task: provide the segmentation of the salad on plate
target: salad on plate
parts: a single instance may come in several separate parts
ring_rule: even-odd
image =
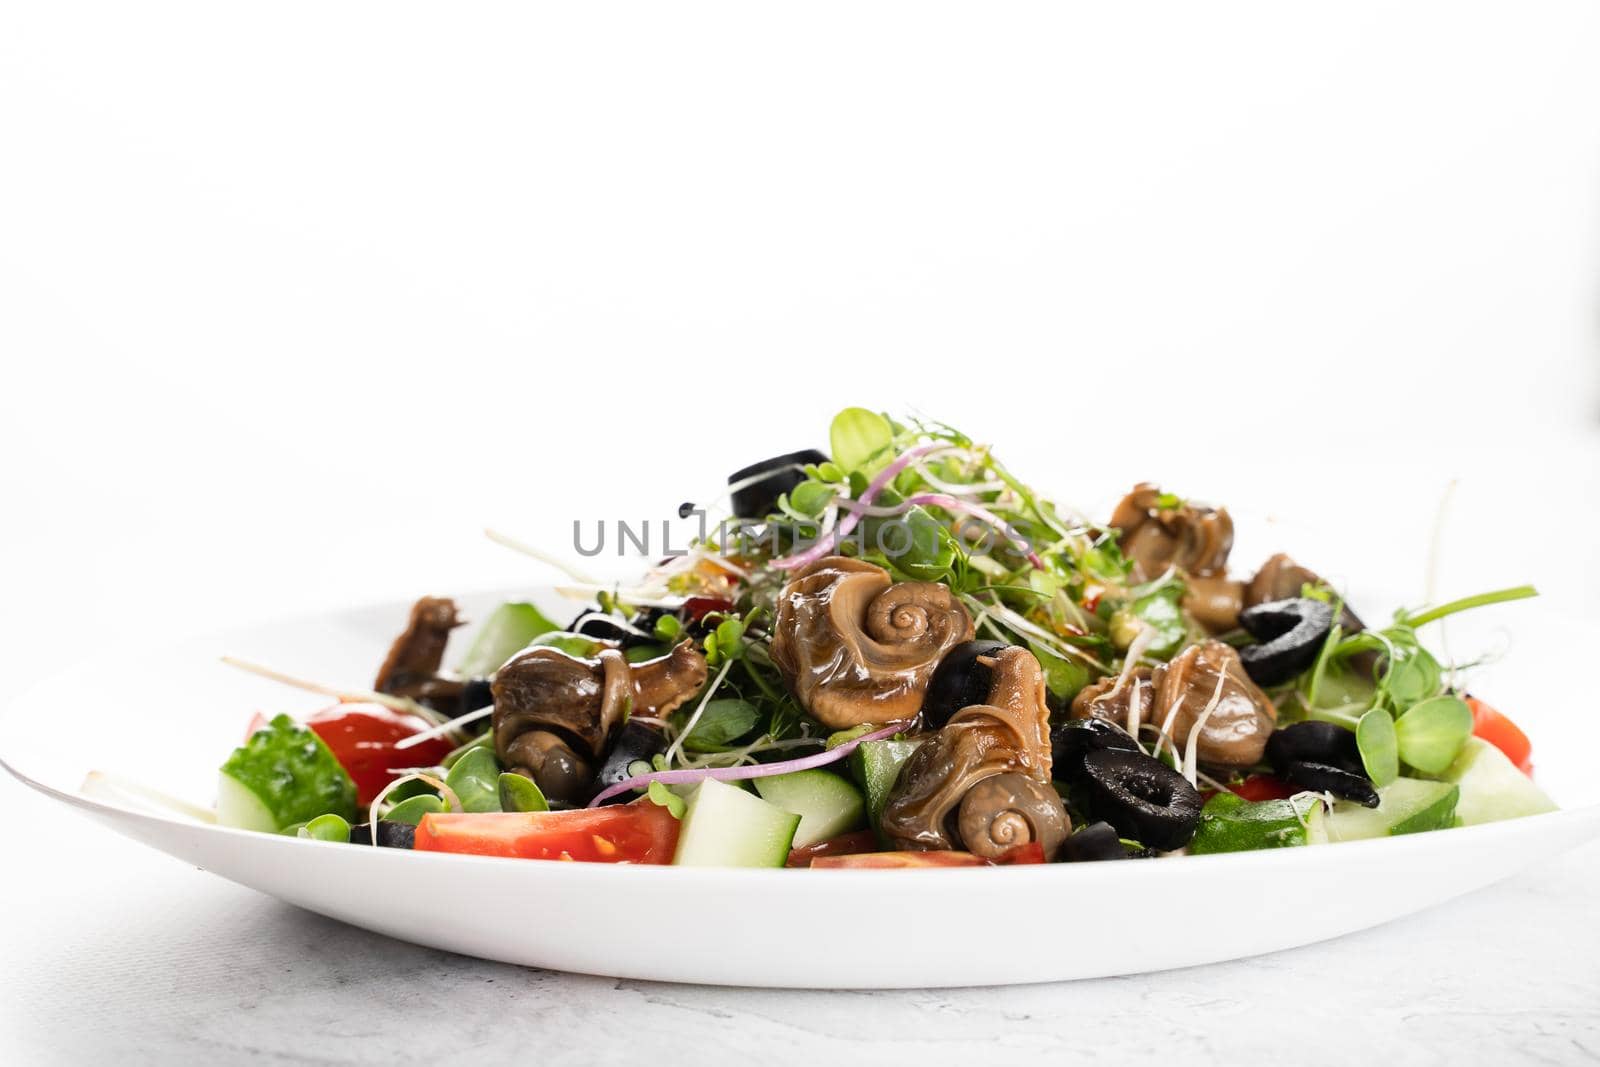
[[[907,868],[1090,862],[1310,846],[1448,829],[1555,810],[1532,776],[1531,743],[1511,720],[1466,690],[1466,665],[1443,662],[1424,643],[1429,624],[1454,613],[1535,595],[1521,586],[1365,620],[1334,585],[1282,553],[1247,571],[1235,567],[1230,513],[1151,484],[1136,485],[1101,523],[1044,499],[980,444],[950,427],[849,408],[832,421],[828,453],[808,449],[750,465],[729,477],[730,517],[629,585],[568,584],[561,591],[587,603],[561,619],[524,600],[501,604],[462,649],[451,638],[464,619],[451,598],[417,600],[368,691],[328,688],[340,701],[304,719],[258,716],[220,770],[214,819],[224,826],[366,846],[560,861],[748,867]]]

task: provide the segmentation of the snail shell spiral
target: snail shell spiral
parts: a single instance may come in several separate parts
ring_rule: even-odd
[[[994,858],[1015,847],[1038,841],[1047,857],[1053,856],[1066,837],[1068,823],[1061,800],[1052,788],[1025,774],[1011,772],[986,778],[974,785],[961,801],[957,821],[961,841],[969,851],[986,858]]]
[[[885,569],[856,559],[836,556],[820,559],[795,574],[779,594],[770,655],[800,704],[823,724],[838,730],[865,723],[886,723],[909,720],[917,716],[929,681],[940,659],[952,647],[973,637],[972,619],[950,588],[937,583],[913,582],[893,583]]]

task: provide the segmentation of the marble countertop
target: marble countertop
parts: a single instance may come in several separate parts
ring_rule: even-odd
[[[159,855],[74,816],[7,779],[0,786],[13,856],[49,856],[38,866],[10,863],[0,893],[7,923],[0,983],[0,1047],[27,1063],[115,1061],[126,1065],[249,1062],[378,1063],[384,1062],[589,1064],[706,1059],[711,1051],[764,1064],[839,1062],[965,1064],[1069,1055],[1083,1062],[1251,1062],[1353,1063],[1378,1055],[1389,1065],[1452,1063],[1579,1063],[1600,1060],[1600,926],[1593,911],[1600,847],[1590,846],[1437,909],[1332,942],[1228,964],[1134,977],[991,989],[831,992],[681,986],[521,969],[412,946],[307,913]],[[1129,931],[1149,929],[1148,917],[1128,916]]]

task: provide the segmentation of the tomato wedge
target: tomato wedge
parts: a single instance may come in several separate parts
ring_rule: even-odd
[[[992,862],[996,865],[1022,865],[1043,864],[1047,861],[1042,843],[1034,841],[1013,847],[995,858]]]
[[[1246,777],[1241,781],[1228,786],[1229,790],[1248,801],[1255,802],[1279,799],[1287,799],[1303,791],[1287,782],[1271,774],[1255,774]]]
[[[454,744],[444,737],[431,738],[403,750],[395,749],[396,743],[428,729],[430,724],[418,716],[403,714],[374,703],[340,703],[316,713],[306,721],[306,726],[319,737],[356,783],[358,804],[366,806],[397,776],[389,768],[435,766],[454,748]]]
[[[806,847],[794,849],[789,853],[786,865],[791,868],[812,866],[817,859],[833,856],[854,855],[876,851],[879,847],[876,834],[870,830],[861,830],[831,838]]]
[[[1467,695],[1465,699],[1473,714],[1473,733],[1501,750],[1519,769],[1531,774],[1531,741],[1512,720],[1481,700]]]
[[[813,869],[890,869],[948,867],[980,867],[990,865],[987,861],[967,851],[895,851],[845,855],[824,856],[816,859],[810,864]]]
[[[520,858],[613,863],[670,864],[677,842],[680,822],[665,807],[643,798],[624,805],[553,812],[509,813],[430,813],[423,816],[415,833],[415,850]]]

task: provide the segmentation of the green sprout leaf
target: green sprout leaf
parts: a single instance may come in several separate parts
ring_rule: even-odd
[[[686,804],[684,800],[663,783],[659,781],[652,781],[648,787],[646,795],[651,802],[666,808],[676,818],[682,818],[686,810]]]
[[[1471,735],[1473,723],[1471,710],[1465,702],[1454,696],[1439,696],[1420,702],[1413,706],[1395,722],[1399,758],[1405,763],[1426,774],[1441,774],[1448,769]]]
[[[501,811],[499,786],[500,768],[493,752],[486,748],[475,748],[466,753],[449,771],[445,783],[459,797],[464,811],[471,813],[496,812]]]
[[[809,518],[818,518],[837,493],[833,487],[818,481],[803,481],[789,493],[790,506],[798,513]]]
[[[1437,660],[1425,650],[1419,647],[1406,648],[1402,646],[1395,651],[1399,653],[1404,649],[1402,658],[1390,666],[1383,679],[1383,686],[1398,710],[1404,710],[1421,701],[1438,694],[1442,684],[1442,670]]]
[[[447,804],[439,795],[425,794],[412,797],[396,805],[380,817],[385,821],[399,822],[414,826],[419,823],[423,815],[431,813],[440,813],[448,810]]]
[[[1399,775],[1399,762],[1397,733],[1393,718],[1387,710],[1381,707],[1369,709],[1358,722],[1355,733],[1364,768],[1375,786],[1380,788],[1393,782]]]
[[[343,843],[349,843],[351,828],[350,823],[338,814],[329,813],[314,818],[299,828],[297,837]]]
[[[736,739],[750,732],[757,724],[760,714],[756,707],[739,698],[722,698],[708,702],[693,730],[684,738],[683,747],[691,751],[703,753],[723,751]]]
[[[499,774],[498,783],[498,790],[500,809],[506,812],[541,812],[549,810],[548,802],[537,785],[530,779],[522,775],[509,772]]]
[[[855,471],[864,469],[876,454],[889,449],[893,438],[893,428],[884,416],[863,408],[851,407],[843,410],[836,415],[830,428],[830,444],[834,463],[844,470]]]

